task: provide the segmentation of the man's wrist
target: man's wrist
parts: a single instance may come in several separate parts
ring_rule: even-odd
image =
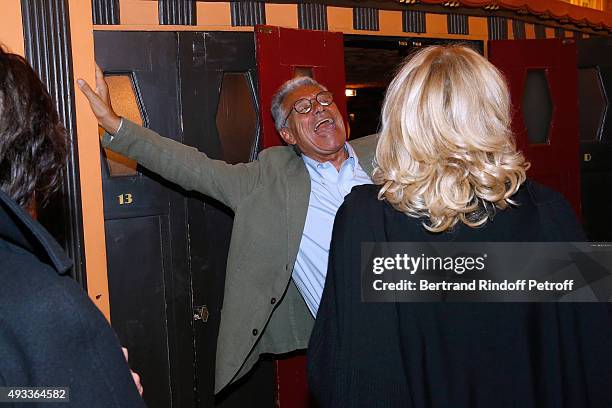
[[[119,124],[115,133],[115,135],[120,131],[122,127],[124,122],[124,118],[123,117],[119,117]]]
[[[117,127],[116,131],[113,133],[112,133],[107,130],[107,132],[110,136],[110,140],[111,142],[116,135],[121,129],[123,125],[124,119],[123,117],[119,117],[119,124]]]
[[[122,119],[121,117],[114,115],[101,122],[102,127],[110,134],[114,136],[115,135],[116,135],[120,128],[121,127]]]

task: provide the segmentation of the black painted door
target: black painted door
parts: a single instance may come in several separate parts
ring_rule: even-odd
[[[105,151],[102,158],[102,174],[111,322],[123,345],[129,348],[130,363],[134,370],[140,373],[145,391],[144,399],[149,407],[192,407],[193,396],[193,346],[187,215],[184,194],[176,187],[118,155]],[[114,108],[122,115],[176,140],[182,141],[178,84],[176,33],[116,32],[95,32],[96,59],[108,80]]]
[[[148,407],[222,407],[273,406],[273,364],[263,361],[252,375],[215,399],[213,394],[216,345],[223,295],[226,262],[233,215],[227,207],[205,196],[184,191],[111,151],[104,151],[102,164],[107,255],[112,324],[122,343],[129,348],[131,366],[141,374]],[[101,32],[95,32],[96,60],[106,74],[114,109],[121,115],[176,140],[195,147],[212,157],[234,163],[249,161],[257,154],[259,137],[255,51],[252,33],[150,32]]]
[[[259,109],[257,99],[257,77],[253,33],[221,32],[180,32],[178,36],[179,44],[182,111],[185,143],[194,146],[211,157],[231,163],[248,162],[256,156],[259,146]],[[247,407],[272,407],[274,403],[274,373],[271,361],[262,361],[252,373],[213,399],[215,352],[222,305],[226,263],[233,218],[231,210],[209,198],[193,193],[187,204],[190,233],[192,282],[194,307],[196,311],[204,311],[204,315],[198,316],[194,322],[197,407],[208,407],[238,408]]]
[[[612,38],[594,38],[577,42],[578,62],[578,92],[581,165],[582,207],[582,219],[589,239],[597,241],[612,241],[612,213],[609,208],[612,200]]]

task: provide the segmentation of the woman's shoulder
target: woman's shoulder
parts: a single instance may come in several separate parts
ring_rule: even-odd
[[[373,197],[377,199],[381,186],[373,184],[365,184],[361,185],[357,185],[353,187],[351,191],[346,197],[347,199],[351,198],[366,199]]]
[[[544,206],[554,204],[569,204],[563,195],[557,191],[551,188],[534,181],[529,178],[524,184],[524,189],[533,203],[537,206]]]
[[[353,187],[350,193],[345,197],[343,206],[353,210],[353,209],[362,211],[368,209],[373,209],[378,208],[384,203],[377,197],[381,186],[370,184],[363,185],[360,185]]]
[[[364,226],[379,221],[382,207],[385,203],[378,199],[378,193],[380,186],[368,184],[366,185],[360,185],[353,187],[351,191],[345,198],[343,203],[338,210],[336,216],[334,225],[350,223],[352,229],[360,225]]]
[[[570,203],[560,192],[531,180],[527,180],[522,188],[523,192],[523,197],[527,197],[536,208],[539,216],[539,223],[542,240],[551,241],[574,241],[578,242],[587,240],[585,233],[579,221],[575,210]],[[523,200],[518,199],[519,205],[523,205]]]

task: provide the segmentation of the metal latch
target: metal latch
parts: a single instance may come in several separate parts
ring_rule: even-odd
[[[206,305],[202,305],[204,306],[196,306],[194,309],[194,315],[193,319],[196,320],[200,320],[206,323],[209,317],[209,313],[208,309]]]

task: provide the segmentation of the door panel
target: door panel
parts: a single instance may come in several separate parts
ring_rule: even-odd
[[[122,343],[130,349],[130,364],[141,376],[145,391],[145,400],[149,407],[217,407],[272,406],[274,402],[273,366],[270,361],[260,363],[255,372],[216,399],[213,394],[216,345],[223,295],[226,261],[234,214],[220,203],[196,193],[189,193],[112,152],[103,151],[102,170],[111,314],[112,323]],[[96,59],[108,78],[113,105],[120,114],[173,139],[195,147],[212,157],[235,163],[248,161],[255,157],[259,144],[259,110],[253,33],[157,32],[95,32]]]
[[[594,39],[577,41],[579,86],[580,140],[580,153],[582,193],[582,210],[583,222],[589,239],[597,241],[612,241],[612,214],[609,209],[612,198],[612,191],[610,187],[612,182],[612,39],[608,38]]]
[[[160,353],[159,350],[168,350],[168,327],[165,307],[164,274],[170,268],[169,261],[163,254],[170,252],[170,246],[168,230],[169,225],[167,216],[154,215],[148,216],[105,220],[105,234],[113,239],[107,239],[107,252],[116,256],[110,256],[108,262],[109,276],[110,302],[112,306],[112,322],[114,330],[118,333],[122,344],[128,348],[130,364],[142,377],[142,382],[146,388],[146,399],[155,401],[156,406],[170,406],[170,391],[166,382],[170,375],[168,357],[167,353]],[[115,255],[122,253],[126,247],[130,249],[130,256],[139,262],[138,271],[125,271],[129,273],[114,273],[124,269],[125,259]]]
[[[259,108],[257,100],[257,76],[255,60],[255,47],[252,33],[214,33],[178,32],[184,142],[197,148],[212,157],[233,163],[246,162],[253,159],[258,151],[259,141]],[[233,220],[232,211],[215,200],[191,192],[187,202],[194,306],[207,307],[207,320],[199,319],[194,322],[196,361],[197,406],[204,407],[240,408],[251,406],[265,407],[274,405],[273,367],[270,362],[261,362],[253,373],[237,384],[230,387],[217,398],[213,398],[214,382],[215,353],[223,299],[226,263]]]
[[[577,213],[580,214],[580,175],[579,170],[578,121],[576,54],[576,43],[572,40],[550,39],[552,40],[525,40],[489,41],[489,58],[505,75],[509,84],[513,108],[513,130],[516,136],[518,145],[532,165],[528,173],[528,177],[547,185],[564,194]],[[552,105],[549,110],[546,104],[548,100]],[[547,134],[538,134],[543,131]]]
[[[112,324],[122,344],[128,347],[131,365],[141,376],[145,392],[144,398],[149,407],[180,407],[193,405],[193,348],[191,320],[191,285],[188,266],[187,229],[184,199],[180,189],[140,167],[137,172],[129,171],[112,172],[106,155],[102,161],[102,175],[109,286]],[[119,110],[128,110],[120,102],[133,106],[132,98],[138,102],[142,122],[155,131],[180,141],[182,137],[179,118],[176,33],[94,32],[96,59],[106,75],[122,75],[128,78],[132,86],[113,86],[112,90],[123,89],[126,94],[112,96]]]
[[[294,77],[298,73],[311,70],[313,78],[328,88],[334,95],[334,100],[346,122],[347,118],[346,110],[345,79],[342,33],[290,29],[271,26],[255,26],[255,38],[257,50],[257,66],[260,86],[259,93],[259,100],[261,105],[262,143],[263,148],[279,145],[283,143],[276,131],[270,111],[272,97],[278,88],[286,81]]]
[[[255,26],[255,39],[257,50],[257,64],[259,79],[259,98],[261,106],[262,140],[262,148],[279,145],[283,143],[275,128],[270,111],[272,97],[280,86],[286,81],[296,76],[305,75],[311,76],[330,90],[334,95],[334,100],[347,124],[343,38],[342,33],[319,31],[298,30],[269,26]],[[276,361],[276,405],[282,408],[287,407],[296,408],[310,406],[307,386],[305,353],[301,351]]]

